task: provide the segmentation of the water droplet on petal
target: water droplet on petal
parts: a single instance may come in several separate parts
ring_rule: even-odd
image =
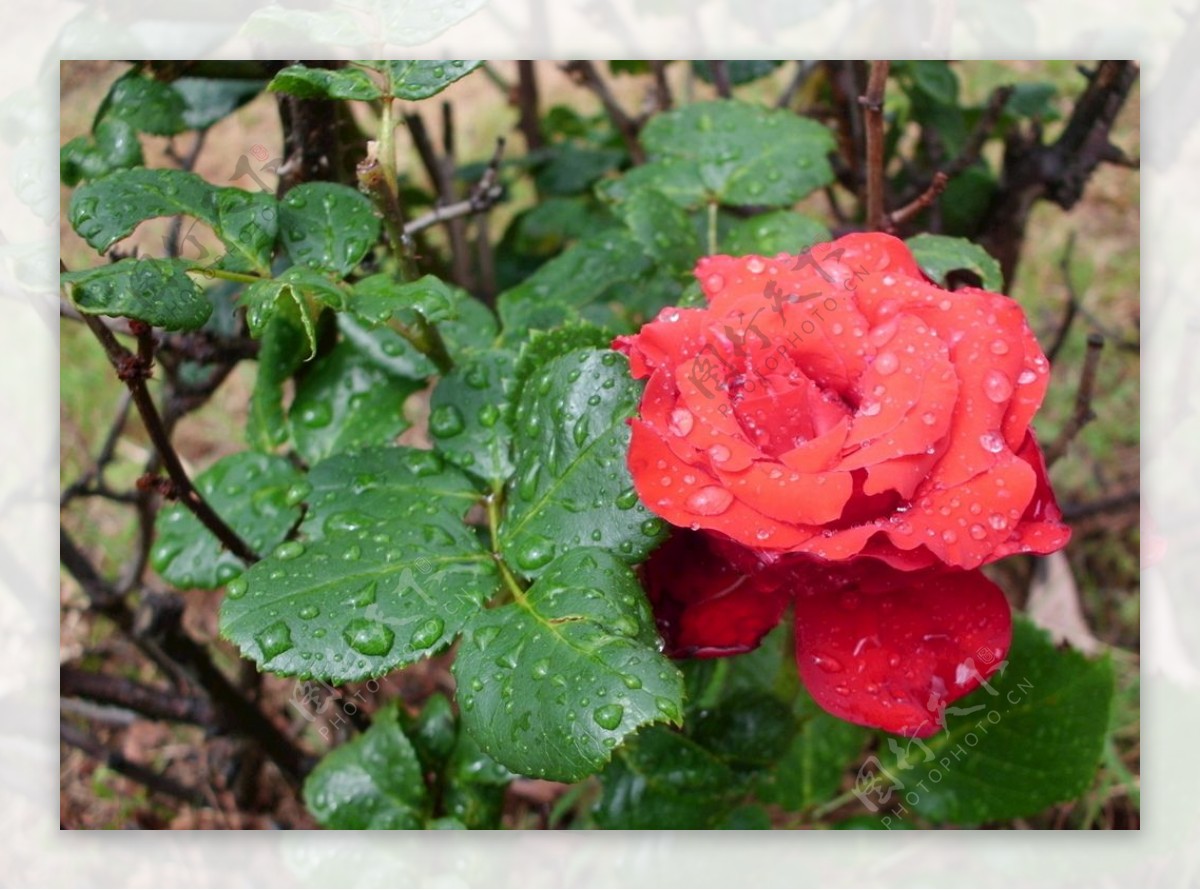
[[[717,515],[726,511],[732,504],[733,496],[728,490],[715,486],[706,486],[691,494],[687,499],[686,504],[687,508],[693,512],[705,516]]]
[[[1001,452],[1005,446],[1004,438],[997,432],[988,432],[981,435],[979,440],[982,447],[987,451],[994,454]]]
[[[873,367],[878,373],[885,376],[890,375],[897,370],[899,363],[898,359],[893,352],[881,352],[874,360]]]
[[[711,446],[708,450],[709,458],[718,465],[726,462],[732,457],[730,449],[726,446],[718,443]]]
[[[686,436],[691,432],[694,424],[694,419],[692,413],[685,408],[680,407],[673,410],[670,415],[669,426],[670,431],[673,435],[681,437]]]
[[[983,383],[984,392],[988,399],[997,403],[1003,403],[1012,395],[1013,387],[1010,378],[1001,371],[993,369],[986,374]]]
[[[1024,369],[1019,375],[1017,379],[1018,384],[1023,385],[1027,385],[1035,381],[1037,373],[1029,369]]]
[[[841,662],[832,656],[815,654],[812,657],[812,663],[827,673],[838,673],[843,671],[843,666]]]

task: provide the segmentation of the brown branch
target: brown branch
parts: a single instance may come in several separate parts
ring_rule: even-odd
[[[889,61],[871,61],[866,93],[858,99],[863,108],[863,117],[866,136],[866,193],[864,203],[866,210],[866,225],[869,230],[883,230],[888,223],[885,215],[884,140],[883,102],[889,67]]]
[[[60,738],[63,743],[79,750],[102,765],[144,786],[151,791],[182,800],[196,807],[210,806],[211,802],[201,790],[187,786],[131,760],[120,753],[109,749],[93,736],[83,730],[65,722],[60,724]]]
[[[952,178],[962,173],[979,159],[984,144],[995,128],[1014,90],[1013,85],[1004,85],[993,90],[983,111],[959,153],[943,170],[947,177]]]
[[[932,205],[945,189],[950,178],[944,173],[936,172],[929,186],[925,192],[903,207],[887,215],[888,229],[894,231],[907,222],[922,210]]]
[[[785,88],[780,94],[775,103],[776,108],[786,108],[790,107],[795,97],[807,82],[809,78],[816,69],[818,63],[811,61],[798,61],[796,73]]]
[[[650,65],[654,83],[655,104],[658,111],[666,111],[671,109],[673,105],[673,96],[666,72],[667,61],[661,60],[650,60]]]
[[[409,222],[404,228],[404,235],[412,235],[433,225],[460,217],[485,212],[497,203],[503,197],[503,188],[498,182],[498,170],[505,143],[504,138],[498,138],[496,149],[489,164],[467,198],[449,205],[438,206],[429,212]]]
[[[1051,466],[1064,455],[1068,447],[1085,425],[1095,417],[1091,404],[1094,391],[1097,367],[1104,340],[1100,334],[1093,333],[1088,336],[1086,353],[1075,400],[1074,411],[1058,437],[1045,451],[1046,466]]]
[[[150,376],[150,368],[120,343],[109,329],[96,317],[83,313],[82,319],[100,343],[118,376],[128,387],[134,404],[173,484],[178,498],[225,547],[249,565],[258,561],[259,557],[217,514],[194,486],[173,446],[153,398],[144,382]]]
[[[1063,277],[1068,296],[1063,315],[1050,347],[1046,351],[1046,357],[1053,364],[1066,340],[1068,333],[1080,308],[1080,301],[1072,279],[1070,267],[1076,239],[1076,235],[1073,231],[1069,236],[1067,244],[1058,265]]]
[[[518,81],[515,91],[515,98],[519,113],[518,126],[525,140],[527,152],[533,152],[542,148],[544,144],[539,117],[539,94],[535,64],[532,60],[519,60],[517,64],[518,74]]]
[[[198,697],[182,695],[175,691],[160,689],[125,678],[85,670],[67,665],[60,665],[60,696],[81,698],[108,705],[114,705],[131,710],[151,719],[175,721],[209,727],[216,723],[216,715],[209,701]]]
[[[638,138],[638,125],[624,110],[616,100],[608,86],[600,76],[594,65],[588,60],[574,60],[562,63],[561,68],[575,82],[593,92],[600,100],[609,118],[625,143],[631,159],[635,165],[644,163],[646,159],[644,150]]]
[[[727,62],[725,61],[712,60],[708,62],[708,65],[717,94],[720,98],[732,98],[732,87],[729,74]]]
[[[1140,489],[1135,488],[1131,490],[1090,502],[1078,504],[1065,504],[1062,509],[1064,521],[1072,523],[1079,522],[1110,513],[1117,513],[1140,506]]]

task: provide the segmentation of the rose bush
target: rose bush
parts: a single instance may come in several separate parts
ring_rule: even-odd
[[[649,508],[677,527],[709,533],[704,538],[677,537],[646,566],[645,574],[669,647],[677,654],[710,655],[750,649],[795,601],[800,671],[818,703],[846,719],[923,736],[939,728],[944,705],[977,686],[1004,658],[1010,634],[1009,610],[999,589],[974,569],[1012,553],[1047,553],[1062,547],[1070,537],[1046,478],[1044,461],[1029,424],[1048,387],[1048,363],[1018,305],[1005,296],[970,287],[950,292],[928,281],[903,242],[885,234],[854,234],[795,255],[703,258],[695,271],[709,303],[705,308],[667,308],[635,335],[617,338],[635,377],[648,379],[632,432],[628,462],[638,493]]]

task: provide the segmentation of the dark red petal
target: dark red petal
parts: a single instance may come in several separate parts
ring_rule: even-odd
[[[1011,640],[1011,613],[1002,591],[979,572],[933,571],[916,573],[899,572],[864,559],[860,578],[840,589],[796,598],[796,652],[801,678],[817,703],[829,712],[851,722],[911,736],[926,737],[943,727],[945,707],[979,686],[1004,660]]]
[[[642,568],[642,575],[668,655],[672,657],[715,657],[751,651],[779,621],[788,602],[788,594],[749,553],[735,565],[724,552],[728,544],[718,549],[707,534],[676,529],[668,541],[654,552]]]

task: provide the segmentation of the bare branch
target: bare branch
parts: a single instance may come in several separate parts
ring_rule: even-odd
[[[83,730],[65,722],[60,724],[60,737],[63,743],[78,749],[102,765],[143,785],[151,791],[180,799],[196,807],[210,806],[211,802],[202,791],[183,785],[175,780],[128,759],[118,752],[107,748],[93,736]]]
[[[732,98],[732,87],[729,74],[727,62],[723,60],[715,60],[707,62],[708,64],[716,91],[718,96],[722,98]]]
[[[515,97],[519,112],[519,127],[524,138],[528,152],[533,152],[543,148],[544,142],[541,131],[539,115],[539,93],[534,61],[520,59],[517,63],[518,71],[518,82],[515,91]]]
[[[889,229],[894,231],[908,221],[922,210],[932,205],[945,189],[950,178],[944,173],[939,172],[934,174],[933,180],[927,190],[908,204],[898,210],[887,215]]]
[[[638,138],[638,125],[622,108],[592,63],[585,60],[577,60],[564,63],[560,66],[575,82],[591,90],[600,100],[607,114],[623,140],[634,164],[641,164],[645,162],[645,153]]]
[[[1104,340],[1100,334],[1093,333],[1088,336],[1087,349],[1076,395],[1074,410],[1057,439],[1045,450],[1046,466],[1051,466],[1066,453],[1068,447],[1085,425],[1095,417],[1091,404],[1094,391],[1097,367]]]
[[[870,65],[870,73],[866,93],[858,99],[863,108],[863,116],[866,135],[866,194],[864,202],[866,209],[866,225],[869,230],[882,230],[886,227],[885,204],[883,103],[889,67],[889,61],[873,61]]]

